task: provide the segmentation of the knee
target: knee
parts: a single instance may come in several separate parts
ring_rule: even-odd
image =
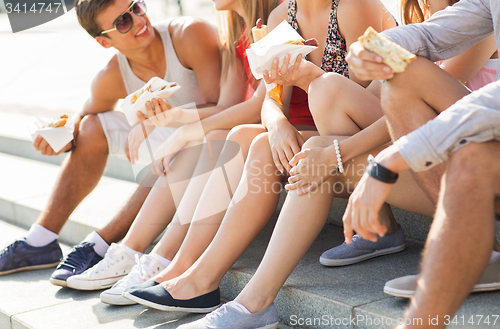
[[[254,138],[250,146],[249,154],[249,158],[251,158],[255,160],[262,160],[265,158],[267,158],[270,153],[269,136],[270,135],[266,132],[260,134]]]
[[[228,135],[227,136],[227,140],[233,141],[238,143],[239,144],[249,140],[250,138],[250,141],[258,134],[254,125],[240,125],[231,129]]]
[[[330,145],[329,139],[326,138],[322,136],[314,136],[310,138],[302,145],[302,150],[309,148],[322,147],[326,147]]]
[[[347,79],[342,75],[335,73],[327,73],[311,82],[308,93],[309,93],[309,105],[311,113],[315,119],[319,119],[324,118],[325,115],[332,116],[332,111],[336,109],[335,101],[341,99],[339,95],[341,95]]]
[[[476,186],[490,181],[493,176],[492,167],[487,164],[495,161],[495,159],[491,159],[491,151],[489,148],[489,143],[470,143],[452,154],[449,160],[447,171],[447,179],[459,184],[462,189],[468,187]]]
[[[225,140],[228,133],[228,130],[220,130],[216,129],[218,130],[213,130],[207,133],[206,138],[207,141],[222,140],[222,141]]]
[[[107,149],[108,145],[107,143],[106,136],[102,127],[101,121],[96,114],[87,114],[82,120],[78,129],[78,136],[77,143],[80,148],[83,142],[86,146],[91,144],[94,146],[101,145]]]

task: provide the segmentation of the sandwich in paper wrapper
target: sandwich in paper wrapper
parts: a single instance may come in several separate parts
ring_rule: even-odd
[[[33,140],[39,135],[44,138],[56,153],[60,151],[64,147],[74,139],[73,133],[74,131],[74,127],[73,123],[69,120],[67,115],[63,115],[51,121],[42,120],[37,118],[33,123],[28,126],[29,130]]]
[[[264,70],[271,71],[274,58],[278,58],[280,68],[282,65],[286,54],[290,54],[290,62],[292,66],[300,53],[305,56],[317,48],[317,46],[307,45],[308,41],[305,41],[285,20],[274,29],[268,34],[258,41],[252,44],[250,48],[246,50],[249,63],[252,73],[257,80],[262,79]],[[282,87],[274,83],[269,85],[266,84],[266,88],[271,97],[272,97],[281,104],[281,95]]]
[[[154,98],[161,98],[165,100],[171,96],[181,88],[176,82],[168,82],[158,77],[152,77],[142,88],[127,96],[122,103],[121,107],[128,121],[132,126],[139,122],[137,115],[138,110],[147,116],[147,110],[145,105],[147,101],[150,101]]]

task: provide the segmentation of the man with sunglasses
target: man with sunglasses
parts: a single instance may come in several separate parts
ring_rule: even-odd
[[[26,237],[11,244],[0,253],[0,275],[19,271],[59,266],[50,278],[53,284],[65,286],[68,277],[83,272],[101,260],[111,243],[120,241],[126,234],[148,194],[151,187],[139,186],[123,208],[107,226],[98,232],[93,232],[64,259],[60,262],[62,255],[57,239],[58,234],[71,214],[78,205],[96,186],[103,174],[109,153],[128,158],[126,147],[128,134],[132,128],[122,112],[114,111],[117,102],[143,86],[151,78],[157,76],[169,81],[176,81],[182,88],[167,101],[175,107],[191,103],[197,103],[199,118],[205,118],[223,109],[213,106],[218,102],[221,66],[219,41],[215,27],[201,20],[187,17],[170,20],[152,26],[146,14],[146,5],[143,0],[81,0],[74,3],[80,25],[104,48],[113,47],[119,51],[96,76],[91,87],[91,95],[80,113],[73,118],[75,125],[75,139],[60,152],[71,152],[62,165],[62,169],[46,209],[31,228]],[[163,142],[171,135],[172,129],[158,127],[149,139]],[[34,143],[35,149],[46,155],[57,155],[39,135]],[[135,252],[127,249],[127,256],[133,261]],[[178,120],[182,122],[182,113]]]

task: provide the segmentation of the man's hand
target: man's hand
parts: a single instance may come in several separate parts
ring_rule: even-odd
[[[66,151],[70,150],[72,146],[72,142],[69,143],[58,152],[56,153],[53,149],[47,142],[45,139],[44,139],[39,135],[38,135],[33,143],[33,147],[43,155],[53,156],[58,155]]]
[[[348,244],[352,242],[353,230],[364,239],[371,241],[376,242],[378,238],[375,234],[383,237],[388,229],[379,223],[379,213],[383,204],[392,190],[393,184],[389,184],[381,182],[371,177],[365,173],[349,199],[348,205],[343,217],[345,239]]]
[[[375,53],[365,49],[359,41],[351,44],[346,60],[349,65],[349,70],[355,74],[360,79],[364,81],[379,80],[388,80],[393,77],[394,73],[390,67],[382,63],[382,57]]]

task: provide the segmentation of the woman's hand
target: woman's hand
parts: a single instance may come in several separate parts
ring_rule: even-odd
[[[155,98],[150,101],[146,102],[147,118],[140,112],[138,112],[139,119],[143,122],[146,118],[153,125],[156,127],[164,127],[169,125],[173,121],[177,121],[175,111],[172,111],[172,106],[160,98]]]
[[[382,63],[382,57],[375,53],[365,49],[358,40],[350,45],[348,54],[345,58],[349,65],[349,70],[354,73],[356,77],[364,81],[377,80],[388,80],[393,77],[394,73],[390,67]]]
[[[343,218],[345,239],[348,244],[352,242],[353,230],[364,239],[375,242],[379,238],[375,235],[384,236],[387,231],[386,227],[379,222],[379,213],[384,203],[392,190],[393,184],[389,184],[376,180],[365,173],[358,184],[354,191],[351,195]]]
[[[289,172],[292,168],[289,163],[293,158],[296,153],[300,152],[301,147],[304,143],[304,139],[297,129],[285,119],[278,121],[278,122],[270,128],[268,128],[269,134],[269,141],[271,148],[273,160],[277,169],[283,174],[285,170]]]
[[[280,69],[279,66],[279,58],[274,59],[272,68],[270,72],[266,70],[263,71],[263,77],[267,84],[275,83],[280,85],[289,86],[298,86],[307,91],[310,83],[313,80],[324,73],[322,70],[312,63],[303,59],[303,55],[299,54],[293,66],[290,66],[290,54],[287,54]]]
[[[126,145],[125,152],[129,161],[133,166],[138,159],[139,159],[139,155],[138,151],[141,145],[148,136],[154,131],[155,127],[146,119],[145,121],[141,121],[140,123],[133,127],[128,136]]]
[[[199,124],[188,124],[179,128],[160,146],[156,152],[155,158],[156,160],[153,164],[152,168],[154,174],[161,176],[165,176],[167,172],[171,171],[170,164],[171,161],[177,153],[185,147],[191,141],[203,140],[204,136],[203,130]]]
[[[321,147],[307,148],[296,154],[289,163],[293,166],[290,172],[291,175],[288,180],[288,183],[284,189],[291,190],[299,189],[298,195],[303,195],[315,191],[325,180],[336,172],[337,166],[335,151],[334,148],[332,154],[331,146],[326,148]]]

